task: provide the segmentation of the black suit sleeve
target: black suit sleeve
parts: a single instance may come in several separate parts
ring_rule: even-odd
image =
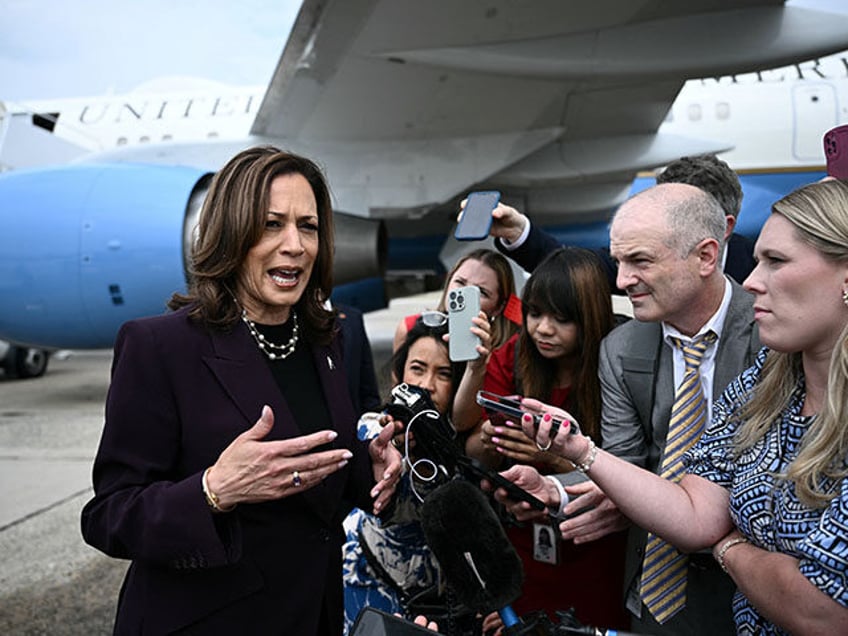
[[[499,239],[494,242],[498,250],[513,260],[527,272],[532,273],[535,269],[550,253],[563,246],[555,237],[532,223],[527,238],[522,245],[513,250],[507,250]],[[595,248],[591,250],[596,254],[607,277],[611,291],[615,294],[624,294],[616,287],[617,265],[611,257],[608,248]]]

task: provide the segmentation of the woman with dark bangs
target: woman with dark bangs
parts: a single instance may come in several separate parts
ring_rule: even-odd
[[[481,387],[463,384],[456,401],[473,399],[478,388],[498,394],[537,397],[577,415],[584,432],[600,444],[601,391],[597,373],[600,341],[615,325],[607,278],[596,256],[589,250],[567,246],[550,254],[528,279],[522,295],[523,329],[490,355]],[[623,559],[626,533],[616,532],[596,541],[580,544],[557,540],[553,550],[542,550],[536,545],[544,534],[541,526],[512,522],[506,531],[521,557],[526,574],[522,597],[513,605],[520,614],[539,609],[550,611],[574,607],[577,618],[586,624],[625,629],[629,624],[622,597]],[[486,414],[466,443],[466,452],[499,471],[515,464],[531,464],[544,474],[569,473],[574,475],[572,497],[583,491],[580,483],[588,479],[570,462],[554,455],[523,434],[519,422],[509,422],[501,416]],[[563,585],[577,576],[581,585]]]

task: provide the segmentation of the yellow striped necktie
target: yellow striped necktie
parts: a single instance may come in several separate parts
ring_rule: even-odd
[[[675,345],[682,351],[685,363],[684,377],[676,391],[669,424],[660,474],[663,478],[677,482],[683,477],[684,469],[681,456],[697,442],[706,424],[707,404],[700,379],[699,369],[705,350],[718,339],[715,333],[709,332],[687,343],[677,338],[671,338]],[[644,557],[640,588],[642,600],[656,620],[662,624],[685,607],[688,557],[669,544],[653,534],[649,533]]]

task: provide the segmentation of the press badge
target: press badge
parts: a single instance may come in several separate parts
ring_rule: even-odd
[[[558,562],[558,557],[559,539],[556,532],[550,524],[533,523],[533,557],[535,561],[556,565]]]

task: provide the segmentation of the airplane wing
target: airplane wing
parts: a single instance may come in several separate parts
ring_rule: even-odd
[[[518,201],[533,219],[567,222],[602,217],[625,196],[635,174],[686,154],[727,150],[731,144],[659,135],[657,131],[685,79],[771,68],[848,48],[848,18],[784,5],[780,0],[693,0],[685,3],[623,0],[602,0],[590,3],[549,0],[532,2],[428,0],[305,0],[251,131],[258,137],[284,140],[324,162],[341,208],[358,215],[398,218],[420,215],[477,187],[500,189],[507,200]]]
[[[602,221],[626,196],[637,172],[661,166],[682,155],[729,150],[732,143],[657,133],[685,79],[762,70],[848,49],[848,16],[789,6],[781,0],[691,0],[685,3],[650,0],[600,0],[593,2],[482,0],[304,0],[247,140],[133,147],[98,154],[89,160],[177,163],[214,170],[247,143],[272,143],[309,156],[325,166],[337,209],[358,217],[388,219],[393,234],[419,235],[423,229],[447,232],[460,200],[468,191],[481,188],[501,190],[504,200],[519,206],[542,224]]]

